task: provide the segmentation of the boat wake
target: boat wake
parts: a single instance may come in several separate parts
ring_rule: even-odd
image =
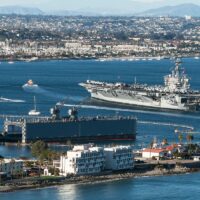
[[[57,105],[61,105],[67,107],[76,107],[86,109],[92,109],[101,110],[116,111],[132,112],[134,112],[133,110],[129,109],[114,108],[101,106],[87,105],[83,105],[67,104],[57,103]]]
[[[127,109],[116,108],[104,107],[89,105],[79,105],[69,104],[65,104],[57,103],[57,105],[61,105],[67,107],[76,107],[90,109],[106,110],[113,111],[117,111],[130,112],[134,113],[136,112],[135,110]],[[189,129],[189,130],[194,128],[195,127],[183,124],[171,123],[162,122],[146,121],[142,121],[138,120],[137,122],[140,124],[148,124],[160,126],[165,126],[176,127]],[[143,111],[146,112],[148,111]],[[158,114],[157,112],[156,114]]]
[[[191,130],[195,128],[192,126],[181,124],[171,123],[161,122],[147,121],[138,121],[138,123],[143,124],[145,124],[158,125],[165,126],[176,127],[183,128]]]
[[[17,99],[11,99],[0,97],[0,102],[3,103],[7,103],[5,102],[10,103],[23,103],[26,101]]]
[[[78,96],[71,96],[62,94],[52,91],[49,90],[41,87],[39,86],[35,87],[23,87],[24,91],[31,93],[40,94],[44,96],[45,96],[55,99],[65,101],[80,102],[84,99],[83,98]]]
[[[62,104],[63,106],[70,107],[76,107],[86,109],[104,110],[119,112],[123,112],[136,113],[150,114],[163,116],[167,116],[183,118],[198,119],[200,119],[200,116],[190,114],[186,113],[182,114],[169,112],[162,112],[154,111],[156,112],[149,110],[140,110],[132,109],[120,108],[112,107],[100,106],[80,104],[81,105],[71,104]]]

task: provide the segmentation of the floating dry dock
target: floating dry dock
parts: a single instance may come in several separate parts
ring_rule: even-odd
[[[132,117],[100,117],[86,118],[84,117],[78,118],[76,110],[72,109],[69,110],[69,115],[61,118],[59,115],[60,111],[56,108],[53,108],[51,117],[39,117],[17,116],[4,116],[4,126],[1,138],[2,141],[11,142],[16,142],[27,143],[38,140],[43,140],[49,142],[66,142],[70,140],[72,142],[90,142],[113,141],[120,140],[127,141],[134,140],[136,135],[136,118]]]

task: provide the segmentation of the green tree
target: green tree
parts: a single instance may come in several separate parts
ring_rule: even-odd
[[[24,166],[30,168],[28,167],[32,167],[33,163],[34,162],[29,161],[25,161],[24,164]]]
[[[44,160],[46,153],[47,155],[48,148],[47,144],[44,142],[40,140],[32,144],[31,149],[31,151],[32,155],[38,159],[39,159],[39,177],[41,174],[41,169],[42,161]]]
[[[57,168],[55,168],[54,174],[55,176],[59,176],[60,170]]]
[[[32,144],[31,148],[31,152],[33,156],[39,159],[43,159],[41,158],[43,157],[45,152],[48,148],[47,144],[44,142],[40,140]]]
[[[184,136],[180,133],[178,136],[179,142],[182,143],[183,137]]]
[[[37,158],[40,162],[44,162],[42,161],[47,160],[49,162],[55,159],[59,159],[60,155],[60,153],[54,151],[49,148],[48,147],[43,141],[38,141],[33,144],[32,143],[31,151],[32,155]]]
[[[164,138],[162,142],[164,146],[165,145],[168,145],[168,142],[166,138]]]

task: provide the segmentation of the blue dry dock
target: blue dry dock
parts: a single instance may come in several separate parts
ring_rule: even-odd
[[[9,142],[18,142],[27,143],[38,140],[43,140],[49,142],[66,142],[69,140],[74,143],[85,142],[125,141],[134,141],[136,134],[136,117],[95,117],[91,118],[87,117],[82,117],[78,118],[78,111],[74,108],[69,110],[69,115],[65,117],[60,117],[60,111],[58,107],[52,109],[50,117],[46,117],[10,116],[5,116],[3,135],[2,140]]]

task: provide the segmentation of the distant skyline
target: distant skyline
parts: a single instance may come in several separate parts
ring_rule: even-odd
[[[36,7],[40,9],[45,11],[60,10],[79,10],[87,12],[97,12],[114,13],[112,14],[119,13],[132,13],[139,12],[143,11],[147,9],[157,8],[162,6],[175,5],[187,3],[193,3],[199,5],[200,5],[200,0],[5,0],[0,0],[0,6],[17,6],[32,7]]]

